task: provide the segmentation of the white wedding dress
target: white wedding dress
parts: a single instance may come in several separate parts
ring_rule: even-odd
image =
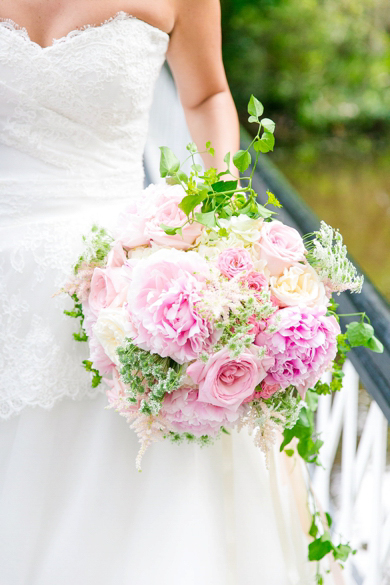
[[[146,454],[141,475],[134,470],[138,441],[119,414],[105,409],[106,399],[101,387],[92,391],[89,375],[80,367],[86,348],[72,340],[73,322],[61,312],[71,304],[64,296],[53,296],[61,287],[82,245],[81,236],[94,220],[107,225],[129,198],[138,196],[144,184],[143,153],[154,86],[165,57],[169,37],[165,32],[122,12],[100,26],[77,30],[44,49],[29,39],[27,32],[8,20],[0,22],[0,414],[2,419],[0,427],[0,585],[289,585],[312,585],[313,571],[306,559],[307,541],[300,524],[304,511],[304,492],[290,476],[282,455],[272,454],[269,472],[262,456],[245,433],[227,437],[208,449],[192,445],[155,444]]]

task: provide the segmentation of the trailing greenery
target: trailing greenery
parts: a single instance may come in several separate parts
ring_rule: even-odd
[[[74,273],[76,274],[83,263],[99,265],[103,265],[106,258],[111,249],[113,239],[109,233],[105,229],[93,224],[90,234],[87,236],[83,236],[83,239],[85,248],[83,253],[79,258],[74,267]]]
[[[80,320],[79,325],[80,329],[78,333],[73,333],[73,338],[74,336],[75,341],[82,342],[88,342],[88,337],[85,330],[83,326],[84,320],[84,316],[81,303],[78,298],[76,294],[70,296],[74,302],[74,306],[73,310],[64,310],[64,314],[72,318],[78,319]]]

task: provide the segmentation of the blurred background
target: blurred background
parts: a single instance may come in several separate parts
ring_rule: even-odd
[[[242,123],[251,132],[246,109],[248,98],[252,92],[265,105],[265,115],[276,121],[276,151],[268,155],[289,180],[318,216],[340,230],[351,254],[385,297],[390,298],[390,0],[221,0],[223,23],[223,52],[228,78]]]

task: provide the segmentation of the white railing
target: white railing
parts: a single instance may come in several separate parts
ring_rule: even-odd
[[[343,391],[333,396],[322,396],[319,401],[317,416],[317,429],[324,441],[320,457],[323,467],[317,467],[313,474],[313,486],[323,509],[330,512],[335,521],[333,528],[335,535],[341,534],[343,540],[350,541],[352,546],[358,550],[358,554],[346,563],[344,575],[347,585],[384,585],[390,583],[389,563],[390,541],[390,468],[386,469],[387,439],[387,421],[376,402],[372,401],[370,405],[364,421],[360,420],[363,416],[359,411],[359,396],[364,396],[359,386],[359,377],[351,362],[347,361],[344,367]],[[362,428],[358,429],[358,421]]]

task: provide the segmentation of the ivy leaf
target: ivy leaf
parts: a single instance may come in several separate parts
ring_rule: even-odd
[[[317,410],[318,404],[318,400],[319,398],[317,393],[313,390],[309,390],[306,392],[305,401],[307,404],[309,409],[313,412]]]
[[[294,450],[292,449],[285,449],[284,452],[288,457],[292,457],[294,454]]]
[[[248,113],[252,116],[256,118],[256,121],[263,114],[264,110],[264,108],[260,101],[253,95],[251,95],[248,105]]]
[[[250,123],[258,122],[259,121],[257,117],[255,116],[249,116],[248,121]]]
[[[159,227],[164,230],[165,233],[170,236],[173,236],[179,233],[180,234],[182,234],[182,228],[180,227],[175,227],[167,226],[164,224],[160,224],[160,226]]]
[[[256,152],[261,152],[265,154],[266,153],[270,151],[270,149],[268,145],[264,140],[260,139],[259,139],[255,141],[254,145],[253,145]]]
[[[374,337],[374,331],[373,327],[369,324],[364,322],[355,322],[350,323],[346,326],[347,332],[347,337],[351,347],[363,346],[367,345],[369,340]]]
[[[332,518],[328,512],[325,513],[325,514],[327,522],[329,528],[331,528],[333,522]]]
[[[237,189],[238,181],[219,181],[211,185],[212,188],[214,192],[218,192],[233,191]]]
[[[275,139],[274,135],[271,132],[265,131],[264,132],[262,135],[261,139],[268,147],[272,152],[275,144]]]
[[[203,191],[203,192],[193,195],[188,195],[183,198],[178,207],[188,216],[207,196],[207,192]]]
[[[248,168],[251,163],[251,156],[249,152],[245,150],[239,150],[234,154],[233,158],[233,162],[237,169],[241,172],[243,172],[248,169]]]
[[[160,159],[160,173],[161,177],[165,177],[173,174],[179,170],[180,166],[180,162],[176,156],[170,148],[163,146],[159,148],[161,152]]]
[[[206,144],[206,149],[209,149],[211,146],[211,141],[207,141]]]
[[[380,340],[374,336],[367,342],[366,347],[373,351],[377,353],[383,353],[384,349],[384,347]]]
[[[316,561],[320,560],[326,556],[330,552],[334,549],[328,532],[325,532],[321,537],[313,541],[308,547],[309,551],[308,557],[310,561]]]
[[[230,159],[231,155],[229,151],[225,156],[224,159],[223,159],[229,169],[230,162]]]
[[[197,164],[192,164],[194,165],[191,165],[192,170],[196,173],[198,173],[202,172],[203,169],[201,165]]]
[[[351,553],[352,553],[352,549],[349,545],[343,544],[339,544],[338,546],[334,548],[333,553],[333,555],[336,561],[337,560],[346,561]]]
[[[271,119],[265,118],[261,120],[261,123],[263,127],[266,131],[272,133],[273,135],[275,128],[275,121],[274,123]]]
[[[258,203],[257,204],[257,208],[258,216],[266,219],[271,217],[276,213],[270,210]]]
[[[212,211],[204,213],[199,212],[195,213],[195,217],[198,222],[199,223],[207,227],[211,228],[216,226],[215,210]]]

